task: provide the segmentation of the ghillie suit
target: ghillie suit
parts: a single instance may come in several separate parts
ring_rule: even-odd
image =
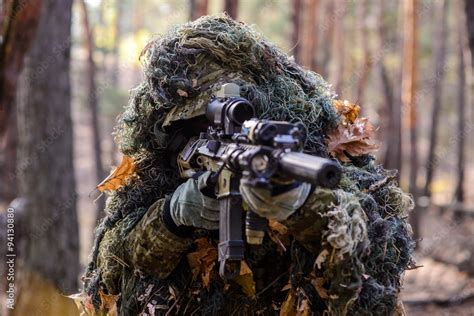
[[[412,206],[411,198],[399,189],[394,179],[394,174],[377,165],[367,151],[366,137],[359,135],[345,140],[343,148],[336,143],[345,130],[357,130],[357,124],[366,124],[357,119],[354,110],[342,111],[329,86],[319,75],[303,69],[284,53],[264,39],[250,27],[225,17],[205,17],[178,27],[147,45],[142,56],[146,78],[134,91],[116,129],[116,139],[122,152],[133,160],[137,173],[125,185],[111,192],[106,205],[107,216],[98,226],[91,260],[84,278],[83,306],[86,312],[118,310],[118,315],[199,314],[207,315],[284,314],[310,312],[317,314],[346,315],[391,315],[397,311],[403,272],[412,265],[413,242],[406,222],[407,212]],[[183,180],[179,178],[175,162],[177,148],[173,148],[174,139],[194,133],[179,123],[207,102],[223,82],[233,82],[241,86],[241,95],[251,101],[257,110],[258,117],[304,123],[310,132],[305,147],[306,152],[324,157],[342,158],[343,177],[338,188],[334,190],[316,188],[299,212],[283,223],[273,222],[262,246],[246,246],[246,265],[241,276],[226,284],[217,274],[216,235],[198,229],[190,239],[170,234],[152,211],[163,207],[165,195],[170,195]],[[170,116],[178,128],[169,129]],[[329,139],[333,149],[328,151]]]

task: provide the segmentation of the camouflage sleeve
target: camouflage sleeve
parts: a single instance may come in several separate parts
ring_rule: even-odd
[[[134,267],[141,269],[146,272],[153,274],[161,278],[166,278],[174,269],[177,265],[180,259],[192,243],[192,239],[189,236],[188,232],[176,230],[169,226],[174,224],[170,221],[169,214],[166,210],[169,206],[169,201],[164,199],[160,199],[151,206],[129,236],[130,240],[130,245],[133,252],[131,256],[131,260]]]
[[[310,251],[315,251],[320,248],[323,228],[324,229],[327,224],[327,219],[324,215],[337,201],[336,194],[332,190],[320,188],[316,188],[310,195],[307,200],[301,208],[286,220],[281,223],[288,227],[290,233],[306,248]]]

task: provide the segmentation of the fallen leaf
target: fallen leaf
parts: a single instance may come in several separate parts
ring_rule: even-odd
[[[112,171],[110,175],[99,184],[98,183],[97,188],[100,192],[109,191],[114,191],[126,184],[129,178],[134,175],[135,171],[135,166],[133,161],[131,157],[124,155],[121,162],[119,166],[118,166]]]
[[[107,316],[116,316],[118,315],[117,308],[117,301],[120,295],[112,295],[106,294],[101,290],[99,290],[99,295],[101,302],[100,310],[102,311],[106,311],[107,312]]]
[[[241,286],[242,290],[247,296],[252,297],[256,294],[256,291],[255,282],[253,278],[253,273],[248,265],[245,261],[241,261],[240,274],[240,275],[235,278],[234,281]]]
[[[370,153],[378,149],[378,145],[373,140],[375,129],[373,125],[369,122],[367,118],[357,118],[353,124],[339,124],[332,134],[328,135],[328,148],[330,153],[338,159],[345,162],[351,162],[350,158],[344,153],[346,152],[351,156],[355,157]]]
[[[288,233],[288,228],[284,225],[275,220],[270,219],[268,223],[268,227],[272,230],[277,232],[281,235],[287,235]]]
[[[194,278],[201,276],[204,287],[209,288],[210,284],[210,279],[212,270],[216,263],[217,259],[217,250],[214,246],[210,244],[207,238],[203,237],[196,240],[195,242],[197,246],[196,251],[192,252],[187,255],[188,262],[193,274]]]
[[[322,299],[329,299],[329,296],[326,289],[323,287],[324,281],[324,279],[322,278],[313,278],[315,279],[311,279],[311,282],[318,294]]]
[[[284,225],[274,220],[269,219],[268,226],[269,230],[268,232],[271,239],[278,247],[278,248],[281,252],[285,252],[287,248],[290,244],[290,240],[288,232],[288,228]]]
[[[346,123],[352,124],[354,123],[358,116],[360,111],[360,106],[356,104],[352,103],[347,100],[334,100],[332,105],[336,108],[336,112],[342,116],[343,118],[343,123],[348,124]]]
[[[291,284],[289,283],[285,285],[281,290],[281,292],[283,292],[291,289]]]
[[[295,294],[293,290],[290,290],[285,301],[283,303],[281,307],[280,314],[280,316],[292,316],[296,315],[297,311],[295,307],[296,299],[296,298]]]

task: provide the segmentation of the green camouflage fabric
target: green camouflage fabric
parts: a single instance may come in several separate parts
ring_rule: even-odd
[[[122,153],[133,158],[137,174],[125,185],[109,194],[106,205],[106,216],[97,227],[90,262],[84,275],[84,305],[90,315],[111,312],[116,307],[118,315],[230,315],[267,315],[300,313],[319,315],[393,315],[400,312],[399,295],[404,271],[414,265],[412,254],[414,245],[406,219],[414,201],[397,186],[394,171],[387,171],[369,155],[351,158],[351,162],[340,162],[344,174],[339,185],[335,190],[316,188],[302,207],[288,219],[272,225],[261,246],[246,245],[245,260],[251,272],[235,281],[225,282],[219,277],[217,258],[212,259],[205,278],[190,266],[188,255],[199,250],[197,240],[206,240],[210,248],[216,248],[218,237],[213,231],[198,230],[189,238],[179,238],[166,230],[160,216],[165,197],[170,195],[186,180],[180,179],[175,158],[180,149],[173,146],[175,139],[197,136],[182,123],[199,112],[223,82],[233,82],[240,86],[241,94],[255,106],[259,118],[305,123],[308,130],[305,152],[332,159],[327,147],[327,135],[342,122],[332,105],[335,95],[328,84],[317,74],[300,67],[286,54],[265,39],[251,27],[224,16],[208,16],[176,27],[148,44],[142,55],[145,79],[132,93],[130,100],[119,120],[115,132],[116,141]]]
[[[136,269],[141,269],[162,279],[168,277],[182,257],[190,247],[192,240],[178,237],[167,230],[164,224],[161,216],[164,200],[162,198],[152,205],[145,215],[129,235],[129,239],[127,249],[133,249],[133,253],[130,262]]]

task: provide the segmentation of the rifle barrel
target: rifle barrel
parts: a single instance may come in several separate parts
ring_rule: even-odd
[[[338,164],[331,160],[298,152],[285,152],[280,155],[279,166],[282,171],[298,180],[315,184],[327,188],[334,188],[339,183],[341,176],[341,170]]]

